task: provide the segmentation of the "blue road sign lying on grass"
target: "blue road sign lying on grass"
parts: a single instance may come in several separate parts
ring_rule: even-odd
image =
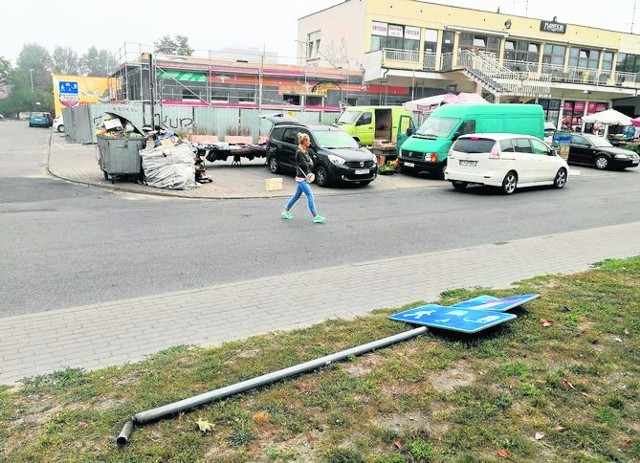
[[[539,294],[527,294],[503,298],[497,298],[492,296],[484,295],[448,306],[442,306],[435,304],[429,304],[388,316],[393,320],[472,334],[518,317],[513,314],[502,313],[537,298]]]
[[[439,328],[467,333],[471,334],[505,322],[517,318],[516,315],[494,311],[484,310],[476,310],[472,308],[464,308],[448,306],[442,306],[435,304],[429,304],[389,316],[390,319],[420,325]]]
[[[539,298],[540,294],[527,294],[502,298],[497,298],[492,296],[484,295],[478,297],[453,304],[451,307],[456,307],[467,308],[477,310],[486,310],[503,312],[521,305],[532,300]]]

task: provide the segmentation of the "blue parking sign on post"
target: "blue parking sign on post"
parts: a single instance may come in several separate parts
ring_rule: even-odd
[[[503,313],[498,311],[484,310],[477,310],[472,308],[468,308],[448,306],[442,306],[435,304],[429,304],[388,316],[391,319],[408,323],[456,331],[471,334],[506,322],[517,318],[515,314]]]
[[[71,107],[76,105],[79,103],[80,95],[78,82],[72,81],[58,81],[59,92],[59,96],[58,96],[60,103],[66,107]]]
[[[79,95],[79,90],[78,83],[73,81],[59,81],[59,95]]]

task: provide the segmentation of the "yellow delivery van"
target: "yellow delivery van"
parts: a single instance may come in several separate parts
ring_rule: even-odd
[[[345,108],[335,123],[352,136],[360,144],[366,146],[372,146],[374,142],[383,140],[391,142],[395,142],[401,115],[411,116],[411,112],[405,109],[401,106],[351,106]]]

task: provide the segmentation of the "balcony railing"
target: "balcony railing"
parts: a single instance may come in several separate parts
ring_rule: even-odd
[[[507,84],[506,86],[514,89],[519,85],[512,82],[520,81],[519,88],[527,87],[534,91],[541,88],[545,88],[552,82],[597,85],[613,85],[629,88],[640,88],[640,73],[612,72],[608,70],[600,70],[577,67],[566,67],[562,65],[544,64],[539,67],[537,63],[508,60],[503,60],[501,64],[494,54],[481,53],[473,54],[465,50],[455,55],[451,53],[441,54],[439,61],[435,52],[426,52],[421,54],[417,51],[409,50],[383,49],[383,63],[388,67],[394,67],[400,69],[421,69],[425,71],[447,72],[457,69],[472,70],[499,83]]]

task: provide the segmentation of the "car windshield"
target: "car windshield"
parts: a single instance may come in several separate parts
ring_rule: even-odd
[[[347,110],[345,110],[340,116],[337,121],[336,123],[339,124],[351,124],[355,123],[355,122],[361,113],[361,111]]]
[[[44,117],[44,114],[40,112],[35,112],[30,115],[33,117],[40,117],[38,118]]]
[[[320,146],[328,149],[337,148],[358,148],[357,142],[347,133],[342,130],[336,129],[332,130],[320,130],[314,131],[314,135],[317,141]]]
[[[447,137],[458,123],[460,119],[429,116],[425,121],[418,129],[415,135],[419,137],[434,138]]]

